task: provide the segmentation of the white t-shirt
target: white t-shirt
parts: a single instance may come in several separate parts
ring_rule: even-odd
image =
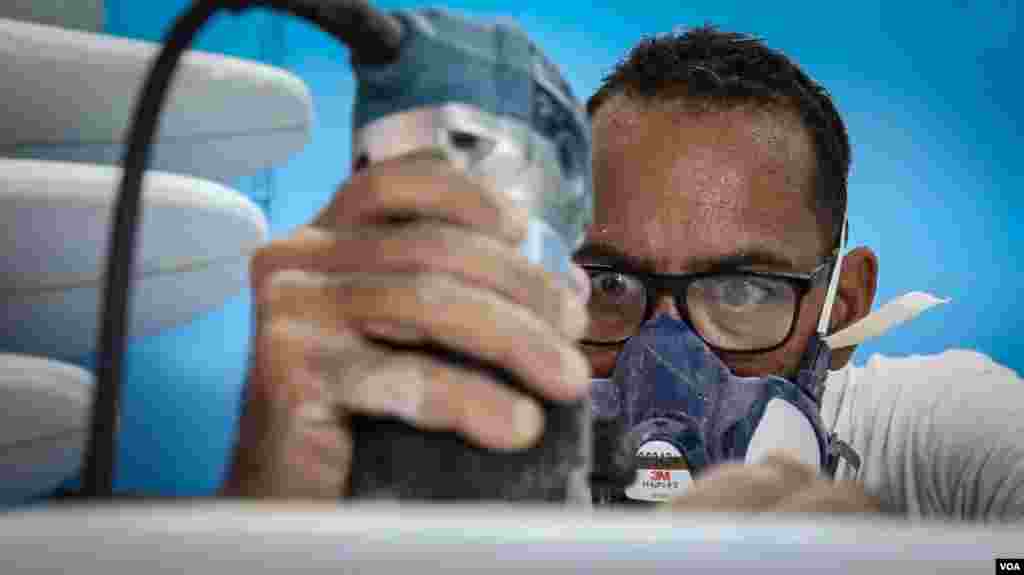
[[[827,430],[833,430],[861,456],[861,469],[857,472],[841,461],[836,476],[840,479],[856,479],[864,483],[867,491],[880,497],[888,509],[913,518],[937,517],[981,521],[1024,521],[1024,381],[1013,371],[974,351],[952,350],[937,355],[894,358],[873,355],[863,367],[850,364],[830,375],[821,411]]]

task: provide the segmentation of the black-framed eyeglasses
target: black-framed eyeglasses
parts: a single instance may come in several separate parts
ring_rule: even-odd
[[[590,345],[616,345],[626,341],[650,318],[659,293],[671,293],[680,313],[709,346],[720,351],[755,353],[769,351],[781,346],[789,339],[797,322],[803,298],[821,277],[828,277],[827,272],[836,258],[835,254],[828,257],[810,273],[746,271],[717,271],[686,274],[653,274],[619,270],[613,266],[594,264],[581,265],[591,279],[591,295],[588,305],[590,322],[582,343]]]

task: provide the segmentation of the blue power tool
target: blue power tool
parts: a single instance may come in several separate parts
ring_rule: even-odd
[[[174,23],[142,89],[129,134],[110,245],[99,347],[98,376],[84,476],[84,497],[112,497],[116,427],[131,275],[138,225],[141,185],[158,123],[178,61],[209,18],[219,10],[240,12],[250,8],[274,8],[311,21],[346,44],[359,82],[354,114],[354,167],[426,149],[436,151],[481,181],[525,206],[530,215],[529,233],[521,248],[530,260],[563,277],[568,273],[570,257],[591,217],[590,138],[586,115],[559,72],[513,23],[480,24],[438,9],[382,13],[361,0],[196,0]],[[454,434],[419,432],[396,420],[360,417],[354,421],[354,462],[348,497],[444,500],[573,501],[588,503],[591,422],[586,401],[571,405],[547,403],[545,432],[536,447],[514,454],[492,452],[473,447]],[[475,362],[438,350],[453,361]]]
[[[402,33],[396,57],[388,64],[365,65],[352,61],[358,82],[353,122],[353,161],[357,170],[370,163],[423,150],[438,151],[453,164],[526,207],[530,215],[529,234],[522,247],[525,256],[554,273],[566,277],[571,255],[591,217],[590,138],[587,118],[562,76],[520,29],[509,21],[481,24],[442,9],[393,12]],[[453,434],[415,431],[399,421],[365,417],[353,420],[355,444],[349,497],[362,498],[589,502],[590,417],[586,402],[572,404],[545,403],[545,432],[538,445],[522,453],[494,453],[472,446]]]

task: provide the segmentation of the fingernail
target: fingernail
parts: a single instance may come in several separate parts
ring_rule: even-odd
[[[571,384],[572,390],[578,395],[584,393],[589,390],[591,370],[589,363],[583,355],[577,350],[573,348],[568,347],[562,349],[562,355],[563,375]]]
[[[586,331],[589,318],[588,317],[585,302],[574,296],[571,295],[566,298],[567,303],[563,309],[563,325],[567,335],[571,338],[575,340],[583,337]]]
[[[542,430],[544,422],[544,416],[539,406],[534,401],[526,398],[516,400],[513,410],[513,422],[514,432],[519,444],[523,444],[532,443],[540,434]]]
[[[314,400],[309,400],[298,406],[295,414],[298,420],[307,425],[329,424],[333,422],[333,415],[323,402]]]
[[[591,294],[591,285],[589,276],[584,269],[575,263],[571,263],[571,283],[572,287],[584,305],[588,302]]]

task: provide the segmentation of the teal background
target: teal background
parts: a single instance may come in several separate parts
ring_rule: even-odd
[[[839,8],[820,3],[678,2],[654,1],[597,5],[591,2],[519,0],[515,2],[453,1],[443,5],[478,16],[513,16],[563,70],[579,97],[589,97],[609,69],[641,36],[711,21],[727,29],[755,34],[790,55],[830,90],[847,122],[855,152],[850,187],[851,245],[870,245],[880,256],[879,303],[911,290],[925,290],[954,301],[860,348],[855,359],[861,363],[871,354],[902,355],[937,352],[952,347],[974,348],[1019,371],[1024,367],[1024,343],[1015,335],[1024,316],[1017,301],[1024,283],[1015,246],[1024,236],[1016,222],[1024,205],[1020,151],[1024,146],[1022,115],[1015,99],[1021,92],[1018,55],[1020,9],[1016,1],[861,2]],[[249,334],[249,293],[243,293],[216,311],[168,333],[131,343],[128,351],[118,486],[171,494],[196,495],[212,492],[223,474],[243,380]],[[204,31],[195,48],[262,61],[290,70],[306,81],[314,97],[316,124],[309,147],[274,169],[236,182],[236,187],[265,208],[277,238],[305,222],[324,205],[348,172],[350,118],[354,88],[344,48],[306,23],[264,10],[237,16],[220,15]],[[187,3],[183,0],[106,0],[107,33],[156,41]],[[386,8],[420,7],[422,2],[379,1]]]

